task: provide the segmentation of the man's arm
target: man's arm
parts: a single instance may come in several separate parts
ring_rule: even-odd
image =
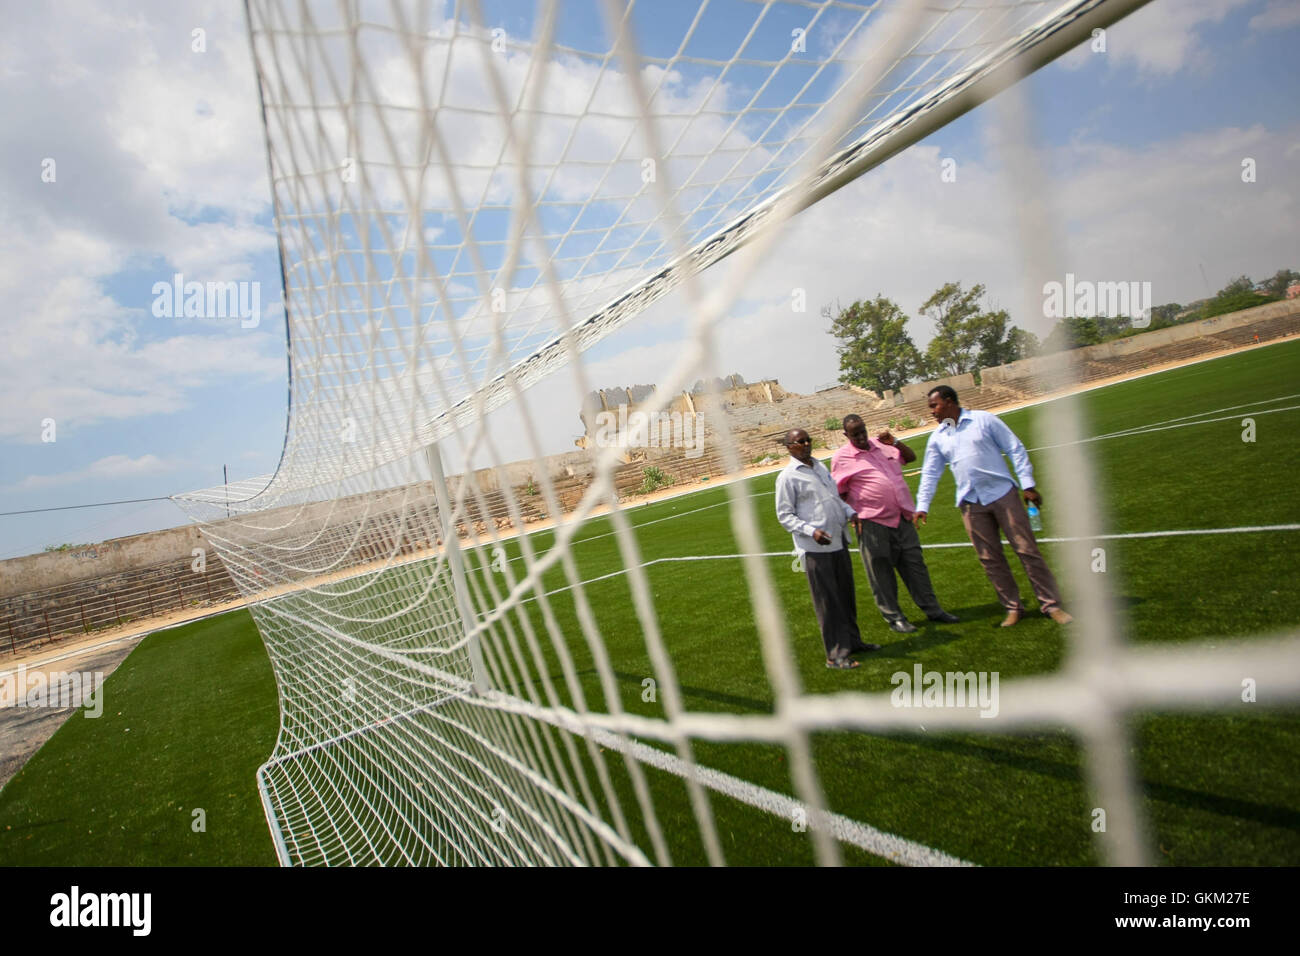
[[[832,478],[835,482],[838,491],[842,498],[847,494],[853,473],[845,464],[841,449],[836,450],[831,459],[829,470]]]
[[[916,455],[914,451],[907,446],[899,439],[893,436],[891,430],[887,428],[882,430],[877,434],[876,439],[885,444],[893,446],[899,450],[901,458],[902,464],[910,464],[916,460]]]
[[[776,485],[776,515],[779,522],[788,532],[804,534],[814,538],[816,529],[812,524],[801,519],[797,514],[797,496],[794,482],[789,479],[787,473],[783,472],[778,477]]]
[[[1009,427],[1000,419],[990,414],[988,423],[990,436],[998,448],[1011,459],[1021,487],[1025,492],[1034,488],[1035,483],[1032,466],[1025,446]]]
[[[946,464],[946,459],[932,434],[926,449],[917,496],[917,514],[928,514],[938,482]]]

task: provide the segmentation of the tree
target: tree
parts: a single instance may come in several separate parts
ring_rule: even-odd
[[[1300,272],[1289,269],[1280,269],[1272,277],[1265,281],[1266,294],[1277,299],[1285,298],[1287,289],[1292,282],[1300,278]]]
[[[1123,336],[1132,330],[1132,319],[1128,316],[1103,316],[1095,317],[1097,329],[1098,341],[1103,342]]]
[[[1003,364],[1038,355],[1041,349],[1041,344],[1035,333],[1013,326],[1007,336],[1006,351],[1007,356]]]
[[[1208,318],[1219,315],[1231,313],[1265,304],[1273,300],[1266,296],[1250,290],[1230,293],[1225,290],[1209,301],[1201,312],[1200,318]]]
[[[977,284],[968,291],[963,291],[960,283],[947,283],[934,293],[922,307],[922,312],[935,322],[935,335],[927,349],[927,372],[937,376],[949,376],[1005,364],[1031,354],[1039,346],[1035,336],[1010,324],[1009,313],[1003,309],[986,311],[978,304],[985,291],[983,284]]]
[[[981,369],[1006,364],[1036,354],[1039,347],[1038,339],[1034,334],[1010,324],[1009,315],[1005,309],[989,312],[983,312],[971,320],[977,329],[976,341],[978,349],[975,367]]]
[[[879,392],[888,389],[897,390],[915,378],[922,366],[922,358],[906,329],[908,317],[896,303],[879,295],[873,300],[859,300],[844,308],[823,307],[822,315],[833,320],[829,332],[839,340],[837,351],[840,358],[840,382]]]
[[[1240,293],[1249,293],[1254,291],[1254,281],[1247,275],[1241,275],[1233,280],[1216,294],[1216,299],[1227,297]]]
[[[1151,322],[1148,329],[1153,330],[1163,328],[1177,324],[1177,317],[1184,309],[1183,305],[1176,303],[1169,303],[1153,307],[1151,311]]]
[[[1096,319],[1089,317],[1072,317],[1059,320],[1042,343],[1041,353],[1044,354],[1077,348],[1100,343],[1102,337]]]
[[[979,300],[986,290],[982,284],[977,284],[968,291],[963,291],[960,283],[950,282],[939,288],[922,306],[920,311],[935,324],[935,334],[927,349],[926,358],[929,373],[941,377],[963,374],[976,368],[981,328]]]

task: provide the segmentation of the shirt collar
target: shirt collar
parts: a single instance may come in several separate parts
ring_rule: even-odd
[[[962,407],[959,415],[954,425],[958,425],[963,421],[973,421],[973,416],[970,409]],[[943,431],[948,430],[949,427],[946,421],[940,427],[937,431]]]

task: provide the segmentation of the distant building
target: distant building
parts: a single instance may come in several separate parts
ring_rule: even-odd
[[[1289,299],[1300,297],[1300,282],[1295,282],[1288,286],[1286,293],[1286,298]]]

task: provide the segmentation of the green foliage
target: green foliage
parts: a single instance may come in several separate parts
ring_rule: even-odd
[[[1133,329],[1131,318],[1126,316],[1111,317],[1098,316],[1094,317],[1073,317],[1059,320],[1041,346],[1040,353],[1045,354],[1098,344],[1148,329]]]
[[[874,300],[859,300],[835,312],[828,306],[822,309],[822,315],[833,320],[829,332],[839,340],[840,382],[875,391],[896,390],[914,379],[922,370],[921,356],[906,329],[908,317],[895,302],[878,295]]]
[[[985,285],[977,284],[965,292],[958,282],[948,282],[941,287],[921,306],[921,312],[934,323],[935,333],[927,348],[926,363],[930,374],[939,377],[958,375],[979,368],[977,358],[980,348],[980,335],[986,324],[981,319],[979,300],[985,292]]]
[[[1001,365],[1019,358],[1009,334],[1013,331],[1020,331],[1011,326],[1008,313],[1004,309],[982,313],[975,319],[976,333],[976,354],[974,370]]]
[[[825,420],[824,425],[825,429],[829,431],[837,431],[842,430],[842,420],[834,417],[829,417]]]
[[[896,303],[879,295],[873,300],[860,300],[836,311],[824,306],[822,314],[833,321],[830,331],[839,340],[840,382],[875,391],[896,390],[908,383],[930,377],[944,377],[1000,365],[1036,354],[1040,345],[1035,335],[1012,325],[1006,309],[985,310],[979,303],[986,290],[982,283],[964,291],[960,283],[950,282],[940,287],[920,309],[935,325],[935,335],[923,356],[906,330],[908,317]]]
[[[1285,297],[1287,289],[1293,282],[1300,279],[1300,272],[1289,269],[1280,269],[1274,275],[1265,281],[1265,294],[1274,299],[1280,299]]]
[[[963,290],[960,283],[950,282],[938,289],[922,307],[922,313],[934,322],[935,334],[926,351],[926,371],[934,377],[947,377],[1005,364],[1035,353],[1038,346],[1037,338],[1031,333],[1013,326],[1005,309],[986,310],[979,304],[986,291],[984,284],[976,284],[969,290]]]
[[[1202,310],[1199,318],[1208,318],[1219,315],[1226,314],[1262,305],[1274,300],[1267,296],[1251,291],[1238,291],[1229,293],[1225,290],[1208,302]]]
[[[1153,307],[1151,311],[1151,322],[1147,329],[1137,331],[1146,331],[1164,328],[1180,323],[1178,316],[1186,308],[1182,305],[1175,302]]]
[[[888,424],[890,429],[906,430],[918,427],[921,423],[910,416],[895,420],[890,420]]]
[[[671,476],[667,475],[659,468],[655,466],[647,466],[643,471],[643,483],[637,490],[637,494],[648,494],[660,488],[672,485],[675,480]]]
[[[93,547],[95,543],[64,543],[64,544],[45,546],[44,552],[63,552]]]
[[[1039,355],[1041,348],[1041,344],[1037,336],[1032,332],[1014,326],[1008,334],[1006,352],[1007,357],[1002,364]]]
[[[1237,295],[1243,293],[1249,293],[1254,291],[1255,282],[1247,275],[1241,275],[1228,283],[1223,289],[1219,290],[1215,297],[1217,299]]]
[[[522,492],[526,495],[531,496],[538,494],[538,490],[532,477],[530,477]]]

